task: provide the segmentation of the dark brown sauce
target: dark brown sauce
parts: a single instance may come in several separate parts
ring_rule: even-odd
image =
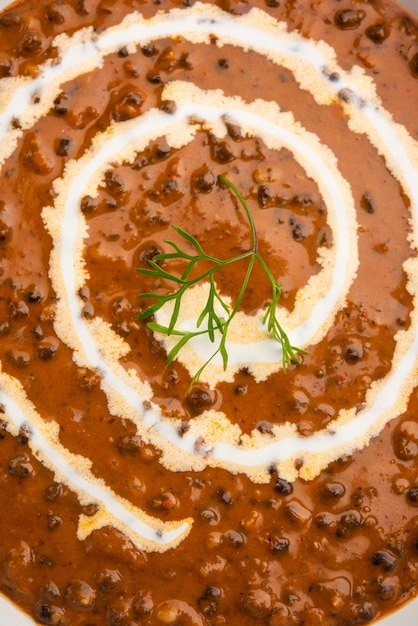
[[[53,324],[56,300],[47,271],[52,243],[41,219],[41,209],[53,201],[52,181],[61,176],[67,160],[80,157],[96,135],[112,122],[138,117],[153,107],[169,107],[160,97],[165,81],[185,79],[205,89],[220,88],[247,101],[268,95],[331,148],[353,192],[359,226],[360,268],[345,305],[326,337],[295,365],[258,385],[245,369],[212,391],[202,382],[189,393],[190,375],[177,361],[167,367],[165,351],[138,317],[142,305],[137,295],[151,286],[136,272],[173,237],[172,223],[185,228],[223,259],[250,247],[249,230],[236,202],[216,178],[226,173],[240,189],[252,209],[263,253],[284,287],[281,304],[291,311],[297,290],[318,270],[317,247],[333,244],[326,211],[318,188],[288,151],[272,152],[258,139],[242,137],[235,126],[222,142],[201,131],[190,145],[178,150],[170,148],[163,137],[149,145],[134,161],[109,171],[97,199],[82,198],[81,207],[90,229],[84,253],[90,277],[82,291],[85,317],[102,316],[132,349],[121,362],[150,382],[157,402],[185,425],[207,408],[222,410],[245,431],[270,432],[273,425],[292,421],[306,437],[327,425],[343,407],[361,406],[372,381],[382,378],[390,369],[396,331],[409,326],[412,303],[401,263],[410,256],[408,200],[367,138],[348,131],[340,103],[319,107],[297,84],[290,72],[254,53],[227,46],[192,45],[181,38],[158,40],[131,55],[125,49],[105,59],[104,67],[65,85],[52,110],[27,132],[3,166],[0,182],[0,355],[3,371],[17,378],[44,420],[55,420],[60,426],[60,442],[71,451],[91,459],[93,472],[119,494],[150,514],[167,521],[193,517],[193,530],[177,549],[161,554],[140,552],[121,532],[107,526],[80,542],[76,534],[79,513],[93,514],[32,455],[25,432],[13,438],[4,426],[0,431],[0,589],[42,624],[81,626],[145,626],[296,625],[352,626],[369,622],[395,609],[418,592],[418,395],[413,392],[406,413],[389,423],[367,448],[333,463],[314,480],[286,483],[272,467],[270,484],[256,485],[245,476],[214,469],[197,472],[170,472],[159,463],[160,451],[140,440],[133,424],[111,415],[97,373],[75,366],[71,352],[56,335]],[[256,5],[305,35],[332,44],[343,69],[358,63],[375,81],[384,105],[418,139],[417,22],[389,2],[257,2],[231,1],[216,4],[238,16]],[[147,17],[188,2],[72,1],[18,3],[0,15],[0,76],[36,75],[38,64],[54,56],[53,37],[92,24],[99,33],[135,9]],[[261,274],[255,274],[243,304],[249,314],[262,307],[270,295]],[[221,275],[222,290],[234,297],[240,285],[238,270]],[[178,618],[167,620],[177,606]]]

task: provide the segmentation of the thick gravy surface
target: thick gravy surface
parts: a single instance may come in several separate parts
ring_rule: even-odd
[[[418,300],[418,21],[389,0],[268,0],[201,2],[169,0],[23,0],[0,12],[0,585],[0,590],[40,624],[80,626],[253,626],[352,626],[376,621],[416,595],[418,580]],[[186,260],[156,260],[156,273],[144,272],[156,256],[181,249],[195,255],[190,235],[206,254],[189,276],[208,272],[215,262],[221,265],[213,284],[204,280],[186,291],[175,330],[193,332],[213,286],[230,307],[243,296],[226,341],[227,367],[206,333],[188,342],[169,364],[166,357],[179,337],[155,331],[148,322],[166,324],[172,313],[167,305],[145,320],[142,311],[177,288],[164,272],[182,276]],[[273,295],[265,264],[282,289],[276,315],[299,357],[283,369],[281,347],[262,322]],[[242,294],[255,231],[259,257]],[[220,176],[235,184],[251,214],[254,230],[239,199]]]

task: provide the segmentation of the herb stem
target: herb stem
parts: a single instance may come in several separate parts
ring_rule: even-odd
[[[252,247],[251,252],[254,254],[258,254],[258,238],[253,217],[249,208],[246,202],[238,188],[230,181],[223,176],[219,176],[219,180],[228,186],[233,192],[239,201],[241,205],[245,211],[250,227],[252,243]]]
[[[277,319],[277,308],[283,286],[278,283],[259,251],[257,232],[252,214],[242,194],[234,184],[223,176],[219,176],[219,180],[231,190],[244,210],[249,224],[251,236],[251,249],[232,258],[223,260],[207,254],[194,236],[177,226],[173,226],[174,231],[191,246],[194,252],[186,252],[175,242],[169,240],[165,241],[174,251],[157,254],[149,262],[150,268],[139,268],[137,272],[155,279],[172,281],[178,285],[177,290],[170,294],[152,293],[142,293],[139,297],[157,301],[140,313],[139,320],[151,317],[167,303],[174,302],[169,322],[167,326],[151,321],[147,322],[147,326],[153,331],[180,338],[166,357],[169,364],[177,357],[180,350],[193,338],[205,335],[214,343],[219,332],[219,344],[212,354],[193,376],[191,386],[200,379],[201,374],[216,355],[221,354],[224,370],[228,365],[228,356],[226,341],[230,325],[240,307],[248,286],[255,263],[259,263],[271,285],[272,298],[266,309],[263,321],[272,337],[281,345],[283,371],[291,363],[299,364],[298,354],[307,354],[304,350],[291,345],[290,340]],[[181,331],[176,327],[180,314],[182,299],[187,289],[206,280],[209,282],[209,291],[206,303],[198,317],[195,331]],[[249,258],[246,271],[234,304],[232,307],[223,299],[216,286],[215,279],[216,272],[232,264]],[[171,273],[160,266],[159,262],[168,262],[173,260],[188,262],[181,276]],[[210,268],[196,276],[190,277],[199,261],[213,264]],[[206,327],[200,328],[205,321]],[[220,307],[223,313],[218,313]]]

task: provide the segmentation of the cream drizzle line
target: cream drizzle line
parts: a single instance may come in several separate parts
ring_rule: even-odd
[[[162,552],[175,547],[189,534],[193,522],[190,518],[177,522],[166,523],[149,515],[114,493],[102,480],[95,477],[91,470],[91,461],[81,456],[68,452],[59,441],[59,425],[55,422],[45,423],[39,416],[27,398],[21,386],[15,379],[0,371],[0,402],[5,409],[2,418],[6,420],[7,428],[14,436],[18,435],[21,428],[29,426],[30,433],[28,445],[39,461],[54,473],[55,480],[68,486],[73,492],[77,493],[80,503],[84,505],[95,503],[99,505],[99,511],[92,517],[80,515],[77,535],[80,540],[84,540],[93,531],[108,525],[113,526],[129,537],[135,546],[141,550]]]
[[[123,370],[115,361],[115,349],[110,350],[111,359],[106,359],[107,347],[113,344],[110,326],[108,332],[109,340],[97,347],[92,337],[99,341],[103,336],[102,324],[97,334],[95,327],[96,322],[89,323],[80,316],[81,303],[76,294],[83,281],[81,243],[87,228],[79,209],[81,194],[95,195],[102,176],[110,164],[127,162],[152,139],[164,134],[169,144],[177,147],[191,140],[199,125],[187,126],[187,119],[204,119],[204,124],[217,132],[227,132],[222,120],[225,116],[240,124],[245,131],[256,134],[273,147],[285,145],[301,160],[309,175],[315,174],[320,178],[319,187],[329,206],[336,242],[337,254],[327,261],[329,278],[325,280],[328,292],[320,298],[320,309],[314,302],[315,294],[320,292],[320,285],[313,287],[311,296],[304,304],[305,319],[299,328],[293,329],[299,345],[325,333],[332,321],[337,308],[343,304],[346,292],[354,277],[357,265],[356,242],[356,226],[353,203],[348,186],[338,172],[333,155],[321,145],[317,138],[296,125],[291,114],[280,114],[276,105],[258,102],[245,105],[242,100],[223,97],[217,92],[206,92],[185,83],[171,83],[165,95],[176,102],[177,112],[172,116],[153,110],[144,115],[139,122],[114,124],[105,133],[96,136],[92,149],[77,162],[70,162],[62,179],[55,181],[56,206],[43,209],[43,217],[55,243],[50,262],[50,274],[54,288],[60,297],[57,305],[55,327],[62,340],[74,350],[74,357],[78,365],[101,371],[103,389],[110,395],[112,404],[119,407],[123,402],[128,404],[130,413],[138,407],[137,380],[128,381]],[[178,421],[161,418],[155,406],[151,432],[144,431],[138,423],[141,434],[163,449],[167,449],[166,438],[178,449],[191,456],[189,464],[195,466],[196,434],[178,437]],[[228,344],[234,362],[239,362],[237,346]],[[229,454],[219,456],[215,449],[212,456],[219,461],[228,463]],[[287,124],[280,128],[283,117]]]
[[[147,141],[168,133],[177,147],[192,139],[198,128],[197,124],[186,127],[187,120],[199,118],[213,132],[226,134],[226,127],[221,121],[225,118],[240,125],[244,132],[258,135],[270,148],[279,149],[284,145],[293,152],[310,177],[320,179],[319,187],[329,209],[329,220],[336,242],[332,250],[325,251],[321,259],[327,267],[311,278],[309,289],[298,292],[296,310],[286,318],[285,327],[293,329],[289,334],[292,342],[300,346],[317,341],[323,337],[329,328],[336,312],[344,303],[347,291],[355,277],[358,261],[354,204],[348,185],[336,168],[335,158],[312,133],[308,133],[295,123],[291,114],[281,114],[275,105],[258,102],[247,105],[240,99],[225,98],[216,92],[205,92],[186,83],[175,81],[163,94],[177,103],[177,113],[171,117],[154,109],[133,123],[125,133],[126,124],[115,124],[102,135],[97,135],[92,152],[88,152],[73,166],[68,167],[62,179],[55,182],[56,200],[54,209],[44,208],[43,215],[54,239],[56,251],[51,260],[51,265],[60,264],[60,276],[54,279],[54,286],[61,297],[59,309],[62,320],[58,326],[65,329],[65,340],[69,340],[68,316],[75,330],[71,347],[78,352],[85,351],[88,366],[108,372],[108,367],[92,341],[87,322],[80,318],[80,302],[75,293],[82,285],[83,274],[77,278],[77,270],[83,266],[81,241],[88,228],[79,213],[80,195],[96,195],[100,178],[108,166],[126,161],[125,148],[129,147],[129,154],[144,149]],[[231,364],[241,365],[248,362],[248,343],[242,346],[228,342],[228,349],[231,353]],[[270,348],[269,358],[276,363],[276,369],[280,368],[280,354]],[[265,361],[263,349],[254,354],[253,363]],[[57,211],[61,210],[62,223],[60,229],[56,229]],[[274,347],[278,344],[270,339],[260,344],[263,348],[271,343]],[[73,259],[73,271],[69,271],[68,259]],[[64,283],[66,295],[59,293]]]
[[[290,315],[282,308],[278,317],[286,329],[292,344],[302,347],[317,342],[323,338],[328,330],[338,309],[344,304],[347,292],[355,277],[358,265],[357,228],[354,204],[350,188],[339,172],[334,154],[319,141],[318,137],[302,128],[289,113],[281,113],[275,104],[260,100],[247,104],[239,98],[228,98],[215,91],[202,91],[198,88],[185,82],[175,80],[164,89],[163,98],[175,101],[183,117],[203,119],[205,128],[209,126],[211,131],[220,136],[226,134],[226,127],[218,128],[224,118],[239,125],[245,134],[261,138],[268,148],[278,150],[284,146],[292,152],[309,177],[316,180],[323,199],[328,209],[327,221],[334,235],[334,244],[331,250],[323,250],[319,261],[323,266],[321,272],[310,279],[307,286],[298,291],[294,309]],[[276,341],[267,339],[252,343],[234,343],[228,340],[229,364],[232,374],[242,366],[257,363],[275,362],[274,372],[281,368],[281,350]],[[202,365],[213,352],[213,344],[208,341],[193,341],[189,344],[199,353]],[[213,362],[222,365],[220,357]],[[193,320],[189,320],[185,325],[189,327]],[[260,325],[264,315],[260,312]],[[251,362],[248,361],[248,354],[252,355]]]
[[[70,37],[64,34],[57,36],[54,41],[60,57],[60,62],[48,61],[39,68],[40,74],[37,78],[7,78],[0,80],[0,138],[4,139],[0,148],[0,164],[11,154],[22,131],[33,125],[52,105],[63,83],[101,66],[105,56],[118,51],[124,45],[131,53],[140,45],[162,37],[182,37],[194,43],[209,43],[211,34],[220,37],[218,45],[231,44],[265,55],[273,62],[284,66],[293,71],[302,88],[310,91],[319,103],[330,103],[343,88],[352,89],[357,104],[361,99],[361,88],[367,88],[370,98],[381,114],[388,115],[377,101],[373,82],[358,68],[348,73],[338,67],[334,50],[323,42],[312,42],[295,33],[288,33],[286,24],[278,22],[260,10],[254,8],[244,16],[232,16],[214,6],[196,3],[190,8],[175,9],[146,20],[138,13],[129,14],[118,26],[110,28],[97,36],[91,28],[82,29]],[[355,115],[355,108],[347,103],[348,116]],[[340,77],[335,82],[326,77],[336,73]],[[16,128],[12,123],[17,118],[22,128]],[[34,103],[35,95],[40,99]]]
[[[144,38],[143,42],[163,36],[176,34],[192,41],[199,41],[197,34],[187,32],[186,26],[195,31],[199,29],[202,42],[207,43],[209,34],[223,35],[221,43],[231,43],[266,54],[273,62],[280,63],[292,70],[301,87],[311,92],[319,103],[328,104],[343,88],[352,90],[350,101],[343,104],[353,131],[366,134],[384,156],[393,173],[410,196],[414,226],[417,221],[417,191],[415,182],[417,173],[417,154],[416,145],[405,129],[395,123],[376,98],[373,83],[359,69],[353,68],[351,72],[345,72],[336,65],[334,51],[323,42],[315,43],[304,40],[300,35],[286,33],[285,26],[279,24],[257,9],[242,17],[233,17],[215,8],[196,4],[191,9],[175,10],[147,21],[135,15],[126,19],[139,21],[130,32],[131,42],[118,28],[110,29],[100,36],[94,44],[85,43],[80,46],[80,33],[73,37],[74,42],[78,36],[78,47],[67,50],[66,57],[78,58],[76,53],[84,44],[84,52],[89,54],[89,64],[83,60],[82,72],[86,72],[106,54],[113,52],[110,48],[103,50],[105,44],[112,45],[116,51],[124,42],[132,49],[138,43],[133,34],[136,27]],[[233,471],[247,471],[256,480],[267,476],[263,469],[269,461],[264,457],[262,461],[253,458],[251,450],[243,450],[243,446],[234,450],[234,459],[241,459],[226,465]],[[400,383],[396,373],[386,378],[391,390],[390,394],[379,396],[384,405],[379,415],[387,414],[383,424],[394,415],[397,409],[389,406],[389,395],[400,392]],[[312,465],[314,474],[332,459],[340,454],[341,446],[335,446],[336,438],[333,434],[326,446],[328,454],[318,453],[326,457],[325,461],[315,457],[317,463]],[[44,86],[43,79],[52,66],[46,64],[43,77],[32,82],[32,89],[27,85],[16,90],[27,102],[35,92]],[[351,449],[367,443],[369,436],[357,423],[357,435]],[[280,465],[290,478],[296,477],[297,473],[291,466],[295,458],[293,452],[290,460],[285,452],[286,464]],[[42,110],[46,101],[51,103],[58,92],[59,79],[57,70],[56,85],[45,97],[41,97]],[[36,106],[32,105],[28,119],[21,120],[23,129],[43,112],[35,113]],[[394,145],[387,146],[379,133],[388,128],[394,138]],[[9,151],[14,140],[13,130],[8,129],[9,141],[2,158]],[[415,343],[407,351],[397,350],[401,356],[415,356]],[[7,109],[11,121],[13,105],[19,101],[12,98]],[[333,428],[344,422],[344,414],[328,428]],[[61,76],[61,83],[75,73],[74,69]],[[340,77],[334,82],[326,77],[336,72]],[[248,25],[251,20],[262,23],[262,28]],[[407,383],[403,390],[409,394],[413,386]],[[258,462],[261,474],[251,473]],[[360,94],[365,90],[369,95],[365,101]],[[406,377],[411,376],[415,365],[411,365]],[[306,462],[300,475],[308,474]],[[71,39],[61,38],[62,43],[66,41],[70,49]],[[218,464],[216,459],[206,459],[207,463]],[[221,444],[217,444],[214,449],[205,452],[213,454]],[[372,389],[367,400],[376,398]],[[287,439],[280,443],[288,450]],[[300,438],[300,443],[305,445],[307,440]],[[101,54],[95,53],[99,48],[103,49]],[[243,454],[246,459],[241,466]],[[417,238],[413,235],[414,245]]]

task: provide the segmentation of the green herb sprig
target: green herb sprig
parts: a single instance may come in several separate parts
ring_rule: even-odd
[[[173,282],[177,287],[175,291],[169,294],[153,293],[141,293],[139,297],[157,301],[140,313],[139,319],[148,319],[169,302],[174,303],[168,327],[150,320],[146,325],[153,331],[180,338],[167,356],[167,363],[172,363],[182,348],[192,339],[198,336],[207,335],[212,343],[219,337],[219,342],[217,347],[209,358],[198,370],[192,378],[191,386],[199,380],[203,371],[217,354],[221,355],[224,370],[228,365],[228,356],[226,341],[230,325],[240,306],[248,285],[251,274],[256,262],[260,264],[271,284],[272,298],[263,317],[263,322],[275,340],[282,346],[282,364],[284,372],[292,362],[299,365],[298,354],[307,354],[304,350],[291,345],[288,337],[277,319],[277,307],[283,288],[275,279],[259,251],[257,234],[253,218],[246,202],[237,187],[226,178],[219,176],[219,180],[229,187],[239,201],[245,212],[250,226],[252,245],[250,250],[227,260],[222,260],[206,253],[194,236],[177,226],[171,226],[191,247],[192,251],[188,252],[171,240],[165,241],[174,251],[155,255],[149,262],[150,268],[137,268],[140,274],[159,280],[167,280]],[[203,281],[209,281],[209,292],[206,304],[199,315],[196,325],[197,330],[189,331],[179,330],[176,326],[180,312],[182,298],[186,290]],[[222,297],[218,291],[215,282],[215,274],[221,269],[248,258],[248,265],[234,305],[230,306]],[[181,275],[172,274],[159,264],[171,261],[183,261],[187,264]],[[201,261],[208,263],[212,266],[199,275],[191,276],[193,271]],[[201,328],[204,321],[207,327]]]

